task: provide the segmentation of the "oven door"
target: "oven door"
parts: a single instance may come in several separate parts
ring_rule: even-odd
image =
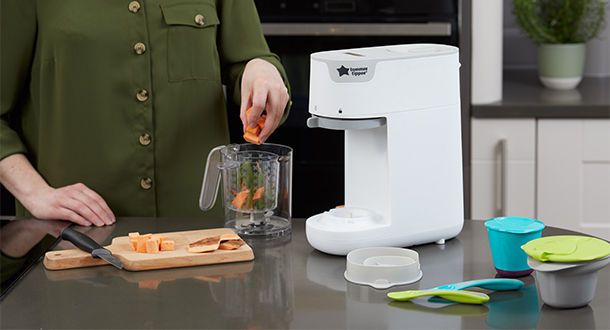
[[[293,217],[308,217],[335,207],[344,204],[344,131],[307,128],[306,121],[309,116],[308,107],[310,53],[328,50],[414,43],[436,43],[457,45],[455,22],[423,23],[276,23],[262,23],[266,39],[272,52],[279,55],[287,73],[292,91],[292,109],[286,122],[270,137],[269,142],[283,144],[293,147],[294,151],[293,186]],[[232,121],[232,141],[241,141],[241,123]]]

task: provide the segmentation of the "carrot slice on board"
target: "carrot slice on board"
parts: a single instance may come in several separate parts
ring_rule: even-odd
[[[212,237],[208,237],[195,242],[189,244],[188,251],[192,253],[197,253],[208,252],[217,250],[220,243],[220,236],[214,236]]]
[[[237,249],[246,243],[244,242],[240,239],[241,240],[232,240],[220,243],[219,248],[219,249],[224,250],[233,250]]]

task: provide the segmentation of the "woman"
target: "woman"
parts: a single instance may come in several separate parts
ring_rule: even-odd
[[[252,0],[154,0],[117,1],[95,0],[2,0],[2,88],[0,146],[0,182],[18,199],[17,215],[29,213],[40,219],[65,219],[83,225],[108,225],[115,221],[116,216],[197,217],[203,215],[197,206],[205,156],[212,147],[229,142],[223,84],[233,91],[232,100],[241,104],[240,116],[244,125],[255,123],[265,108],[267,120],[259,138],[266,140],[282,119],[289,99],[285,74],[278,59],[267,47]],[[253,109],[247,119],[246,111],[251,105]]]

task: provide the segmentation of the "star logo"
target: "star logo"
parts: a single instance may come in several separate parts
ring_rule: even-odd
[[[343,65],[339,68],[337,68],[337,69],[339,76],[340,77],[344,75],[349,75],[349,69],[343,66]]]

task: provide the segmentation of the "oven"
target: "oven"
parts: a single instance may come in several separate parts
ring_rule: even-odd
[[[344,148],[343,131],[307,128],[309,79],[309,57],[311,53],[325,50],[414,43],[436,43],[458,46],[460,42],[459,27],[459,0],[428,0],[424,1],[374,0],[255,0],[265,36],[271,51],[279,55],[288,75],[292,90],[292,109],[287,121],[270,137],[269,142],[284,144],[294,147],[293,189],[293,217],[308,217],[342,204],[344,197]],[[242,141],[240,118],[230,118],[231,136],[233,142]],[[235,109],[230,109],[234,114],[239,112]]]

